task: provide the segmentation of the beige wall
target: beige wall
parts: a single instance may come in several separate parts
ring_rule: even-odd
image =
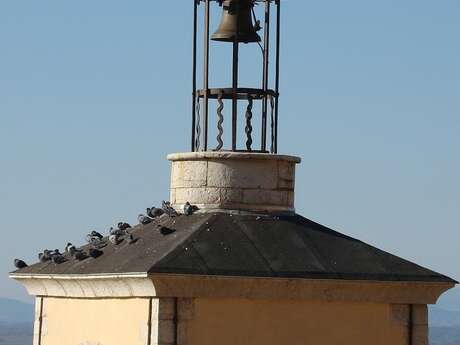
[[[43,313],[41,345],[136,345],[147,345],[149,306],[149,299],[73,299],[43,298]]]
[[[194,304],[193,317],[186,322],[179,343],[190,345],[299,345],[309,344],[316,345],[356,345],[360,344],[379,345],[408,345],[408,325],[409,307],[405,305],[312,302],[300,301],[266,301],[197,299]]]
[[[276,300],[218,299],[200,298],[196,299],[182,298],[177,300],[177,309],[173,298],[75,299],[44,297],[42,308],[37,307],[37,318],[34,344],[49,345],[206,345],[299,345],[307,344],[322,345],[409,345],[410,305],[392,304]],[[412,345],[427,345],[427,332],[426,305],[413,306],[412,317],[414,328]],[[176,334],[175,320],[175,310],[178,311],[178,326]],[[42,314],[42,322],[40,323],[40,309]]]

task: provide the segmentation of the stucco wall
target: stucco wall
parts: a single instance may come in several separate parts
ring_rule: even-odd
[[[373,303],[309,301],[190,298],[136,298],[114,299],[58,298],[47,297],[36,299],[44,303],[37,308],[37,318],[34,344],[39,345],[208,345],[302,345],[306,344],[325,345],[427,345],[427,314],[425,305],[412,306],[412,315],[410,305]],[[412,335],[410,324],[412,319]]]
[[[192,316],[186,323],[180,338],[180,344],[195,345],[298,345],[310,344],[315,345],[408,345],[408,325],[409,309],[407,305],[344,303],[333,303],[298,301],[276,301],[197,299],[194,304]]]
[[[43,303],[42,332],[41,345],[127,345],[147,345],[149,307],[149,299],[78,299],[44,298]]]

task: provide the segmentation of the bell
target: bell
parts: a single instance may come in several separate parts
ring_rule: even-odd
[[[229,42],[233,42],[237,36],[237,42],[246,43],[260,42],[261,40],[253,23],[252,18],[252,9],[254,5],[253,0],[225,0],[223,3],[223,16],[218,30],[212,35],[211,39],[215,41]]]

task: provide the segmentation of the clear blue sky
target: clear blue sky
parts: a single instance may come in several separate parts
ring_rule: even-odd
[[[169,170],[166,153],[189,150],[191,63],[191,1],[106,1],[108,0],[0,1],[0,207],[2,243],[0,251],[0,296],[25,299],[25,291],[5,276],[16,256],[33,262],[38,252],[46,248],[62,248],[67,241],[82,243],[87,230],[94,228],[103,231],[121,218],[133,223],[137,213],[152,204],[168,198]],[[280,152],[303,156],[297,175],[297,211],[307,217],[435,270],[460,279],[460,44],[460,4],[459,0],[315,1],[285,0],[283,11],[282,93],[280,115]],[[228,48],[213,46],[213,85],[223,86],[229,74]],[[255,80],[254,56],[260,57],[260,52],[246,47],[243,53],[247,63],[242,66],[242,81]]]

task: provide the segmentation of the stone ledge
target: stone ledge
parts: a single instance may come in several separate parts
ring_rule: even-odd
[[[167,157],[168,160],[173,161],[182,161],[205,160],[211,160],[215,159],[219,160],[224,159],[233,159],[240,160],[244,159],[261,160],[269,160],[286,161],[296,163],[301,163],[301,158],[296,156],[260,153],[242,152],[231,152],[222,151],[218,152],[199,152],[177,153],[169,154]]]

